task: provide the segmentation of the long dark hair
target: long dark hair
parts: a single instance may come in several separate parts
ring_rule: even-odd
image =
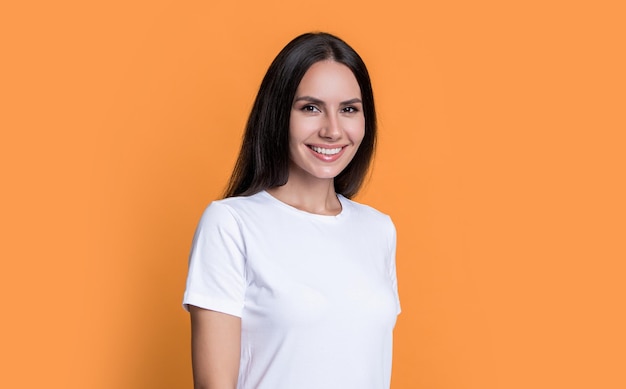
[[[352,71],[360,87],[365,121],[365,134],[356,154],[346,168],[334,179],[335,191],[349,198],[356,194],[364,181],[375,149],[377,124],[371,81],[366,66],[356,51],[341,39],[330,34],[319,32],[300,35],[287,44],[272,62],[262,82],[248,119],[240,152],[227,188],[223,197],[251,195],[263,190],[283,185],[287,182],[289,170],[289,120],[294,97],[301,80],[306,72],[314,63],[325,60],[332,60],[345,65]]]

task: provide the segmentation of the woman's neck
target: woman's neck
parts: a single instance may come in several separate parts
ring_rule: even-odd
[[[334,179],[322,179],[307,177],[306,179],[298,178],[298,175],[290,174],[288,181],[285,185],[268,189],[267,192],[279,200],[289,205],[306,212],[323,215],[336,215],[341,213],[342,207],[340,202],[337,197],[334,187]]]

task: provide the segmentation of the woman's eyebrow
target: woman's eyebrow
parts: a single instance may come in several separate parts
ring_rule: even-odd
[[[300,101],[305,101],[320,105],[325,105],[325,104],[322,100],[309,96],[299,96],[301,97],[297,97],[294,99],[294,103]]]
[[[310,96],[301,96],[294,99],[294,103],[300,101],[305,101],[321,105],[325,105],[325,102],[317,98]],[[340,105],[346,105],[358,103],[362,103],[362,100],[359,98],[352,98],[354,99],[347,100],[340,103]]]
[[[359,98],[355,98],[353,99],[352,99],[342,102],[341,105],[347,105],[359,103],[362,103],[362,100]]]

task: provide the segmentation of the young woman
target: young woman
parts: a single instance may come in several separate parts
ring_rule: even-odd
[[[275,58],[263,80],[247,124],[242,147],[224,199],[211,203],[201,218],[194,238],[184,303],[191,313],[193,374],[196,388],[231,389],[388,389],[390,384],[393,329],[400,309],[395,274],[395,229],[389,217],[369,207],[349,200],[359,189],[369,168],[376,140],[376,117],[371,83],[364,63],[353,49],[337,37],[324,33],[309,33],[295,38]]]

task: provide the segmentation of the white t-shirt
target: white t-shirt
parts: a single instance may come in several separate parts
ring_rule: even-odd
[[[390,218],[372,208],[338,196],[342,206],[341,214],[334,216],[312,214],[289,206],[264,191],[248,197],[234,197],[213,202],[205,211],[197,228],[190,256],[189,271],[183,303],[242,317],[241,354],[238,389],[388,389],[390,384],[392,349],[392,333],[400,308],[397,290],[395,263],[396,232]]]

